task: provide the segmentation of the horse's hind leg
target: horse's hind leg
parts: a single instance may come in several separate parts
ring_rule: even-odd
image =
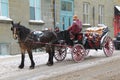
[[[34,69],[35,65],[33,58],[32,50],[27,50],[29,57],[31,61],[31,64],[30,69]]]

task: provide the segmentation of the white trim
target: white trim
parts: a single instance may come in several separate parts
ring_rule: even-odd
[[[98,24],[98,27],[108,27],[104,24]]]
[[[119,11],[120,11],[120,6],[115,6]]]
[[[29,20],[30,23],[42,23],[43,25],[44,21],[40,20]]]
[[[85,23],[87,24],[83,24],[83,26],[90,26],[92,25]]]
[[[8,21],[12,21],[13,20],[5,16],[0,16],[0,20]]]
[[[103,41],[108,34],[108,31],[102,38],[100,42],[102,45],[103,43]]]

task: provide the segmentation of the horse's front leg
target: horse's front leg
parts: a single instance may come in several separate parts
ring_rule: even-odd
[[[54,48],[50,48],[52,49],[47,53],[49,54],[49,58],[47,64],[48,66],[52,66],[54,64],[53,60],[54,54]]]
[[[24,68],[24,64],[25,54],[25,50],[22,50],[21,48],[21,64],[19,66],[20,69]]]
[[[29,57],[31,61],[31,64],[30,69],[34,69],[35,65],[33,58],[32,50],[27,50]]]
[[[52,66],[53,64],[53,55],[50,51],[50,53],[47,54],[49,54],[49,58],[47,64],[48,66]]]

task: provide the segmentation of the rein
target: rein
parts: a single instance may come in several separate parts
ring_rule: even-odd
[[[32,42],[31,44],[35,43],[36,44],[40,44],[53,46],[66,47],[71,47],[67,45],[57,44],[53,44],[41,42]],[[16,42],[19,43],[25,43],[27,42],[18,41],[20,42]]]
[[[68,47],[70,46],[59,44],[53,44],[40,42],[34,42],[32,43],[42,44],[54,46],[64,47]]]
[[[32,40],[31,44],[40,44],[53,46],[66,47],[71,47],[67,45],[58,44],[54,44],[42,42],[38,42],[32,41],[33,40],[29,38],[29,35],[33,32],[30,32],[24,41],[17,40],[19,41],[16,43],[24,43],[22,44],[28,43],[26,41],[28,38],[31,42]],[[57,36],[57,35],[56,34],[56,36]]]

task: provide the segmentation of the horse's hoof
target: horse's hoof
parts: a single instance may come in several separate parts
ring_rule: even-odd
[[[22,69],[25,67],[22,65],[21,65],[17,68]]]
[[[30,66],[30,69],[34,69],[34,66]]]
[[[47,64],[48,66],[52,66],[54,64]]]
[[[47,64],[48,66],[52,66],[54,64],[49,62]]]

